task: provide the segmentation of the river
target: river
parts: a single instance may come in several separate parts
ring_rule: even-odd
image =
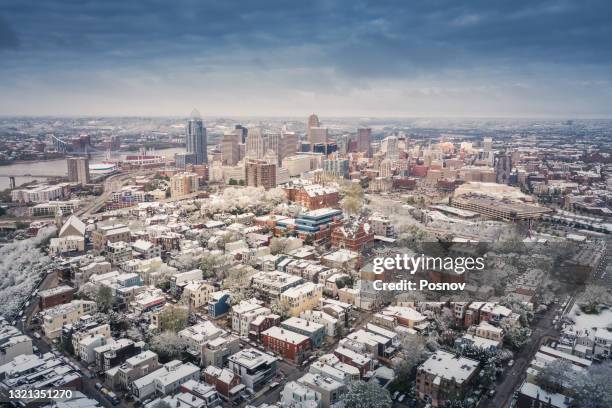
[[[67,176],[67,167],[65,159],[53,159],[55,160],[22,162],[10,165],[0,166],[0,191],[10,187],[8,175],[39,174],[44,174],[50,176]],[[173,158],[175,153],[184,152],[185,148],[169,148],[156,150],[156,154],[160,154],[170,159]],[[16,177],[16,185],[18,186],[35,180],[44,181],[46,178],[36,177]],[[106,156],[102,153],[93,155],[90,160],[91,164],[104,162]],[[137,154],[137,152],[130,152],[126,153],[121,153],[113,155],[111,159],[123,158],[127,155]]]

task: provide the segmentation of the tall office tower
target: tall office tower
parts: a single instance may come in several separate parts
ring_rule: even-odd
[[[359,128],[357,132],[357,148],[359,152],[365,152],[368,156],[371,150],[372,132],[371,128]]]
[[[240,159],[240,144],[242,136],[242,130],[238,129],[234,129],[233,131],[229,131],[224,133],[221,143],[222,163],[228,165],[234,165],[238,163]]]
[[[400,176],[405,177],[409,175],[410,163],[410,159],[403,159],[405,160],[400,160],[395,164],[397,164],[398,172]]]
[[[82,185],[88,184],[90,182],[89,163],[88,158],[82,157],[67,157],[67,162],[68,180],[71,182],[76,182]]]
[[[310,130],[310,137],[309,142],[311,146],[311,151],[315,145],[319,144],[323,145],[327,145],[328,141],[328,129],[321,127],[311,127]]]
[[[246,141],[248,134],[248,129],[240,124],[236,124],[235,127],[236,133],[239,135],[240,139],[240,143],[244,144]]]
[[[485,137],[483,140],[483,149],[486,151],[491,151],[492,149],[492,138],[490,137]]]
[[[488,166],[493,167],[495,159],[493,150],[492,149],[492,137],[485,137],[482,144],[483,148],[479,153],[479,158],[480,163]]]
[[[293,132],[288,132],[282,129],[280,133],[275,132],[267,135],[267,142],[266,149],[273,151],[276,156],[276,162],[279,166],[284,158],[294,155],[297,151],[297,146],[298,140],[297,135]]]
[[[342,155],[346,155],[349,151],[350,152],[356,151],[356,143],[350,136],[351,135],[344,134],[336,138],[337,150],[337,152]],[[355,150],[351,150],[354,146]]]
[[[281,134],[280,160],[282,161],[285,158],[296,154],[298,147],[298,135],[294,132],[282,131]]]
[[[398,160],[399,158],[399,151],[398,140],[397,136],[388,136],[383,142],[383,144],[386,144],[386,157],[391,160]]]
[[[260,128],[255,128],[250,131],[247,138],[246,147],[246,157],[250,159],[263,159],[264,156],[268,147],[267,140],[267,136],[262,132]]]
[[[509,154],[503,154],[495,157],[495,164],[496,182],[499,184],[508,184],[509,182],[512,170],[512,156]]]
[[[313,113],[309,116],[307,126],[307,141],[312,144],[311,141],[311,129],[314,127],[320,127],[320,123],[319,119],[317,115]]]
[[[246,161],[245,168],[247,184],[248,186],[261,187],[268,189],[276,187],[276,171],[277,165],[275,164],[269,163],[263,160],[258,160],[250,159]]]
[[[239,146],[239,161],[243,160],[246,156],[246,144],[244,143],[240,143]]]
[[[379,172],[379,176],[381,177],[388,178],[392,176],[392,161],[389,159],[384,159],[380,164]]]
[[[196,155],[196,160],[195,164],[201,164],[208,163],[207,146],[207,137],[206,130],[201,119],[200,113],[195,108],[192,112],[186,128],[186,149],[187,153],[192,153]]]
[[[281,160],[282,160],[281,156],[282,142],[282,133],[278,132],[267,133],[266,155],[274,155],[274,160],[272,161],[276,164],[280,164]]]

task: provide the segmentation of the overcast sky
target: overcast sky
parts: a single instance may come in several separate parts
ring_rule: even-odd
[[[215,0],[139,0],[57,1],[1,0],[0,5],[0,115],[188,115],[195,106],[204,115],[305,116],[313,111],[325,116],[612,117],[612,0],[553,1],[497,0],[400,0],[396,1],[328,0]]]

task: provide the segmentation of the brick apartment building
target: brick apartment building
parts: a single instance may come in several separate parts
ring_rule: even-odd
[[[267,315],[261,315],[256,317],[250,324],[249,339],[258,342],[262,340],[262,333],[272,327],[280,325],[280,316],[273,314]]]
[[[374,233],[369,223],[362,220],[349,219],[333,229],[331,235],[331,247],[347,249],[360,253],[365,249],[371,246],[374,240]]]
[[[305,359],[307,353],[311,348],[311,344],[310,339],[306,336],[293,332],[289,330],[274,326],[262,333],[262,342],[266,350],[279,355],[286,359],[299,364]]]
[[[245,165],[246,177],[247,185],[254,187],[264,187],[266,190],[272,188],[276,187],[277,183],[276,178],[276,165],[268,163],[263,160],[248,160]]]
[[[66,285],[58,286],[57,287],[45,290],[39,292],[39,305],[40,309],[45,309],[62,304],[70,302],[73,298],[74,293],[76,292],[76,288],[71,287]]]
[[[298,203],[310,210],[314,210],[322,208],[333,208],[337,207],[340,199],[339,193],[337,189],[329,187],[325,187],[320,185],[291,185],[284,188],[284,190],[288,200]]]
[[[234,373],[230,370],[226,368],[220,368],[209,364],[203,372],[203,376],[206,383],[213,385],[219,394],[226,399],[230,399],[234,396],[232,390],[241,383],[240,376]]]
[[[471,385],[478,372],[478,362],[467,358],[461,357],[445,351],[438,350],[417,368],[416,385],[417,397],[421,400],[429,401],[433,407],[439,407],[443,406],[450,400],[460,400],[464,398],[468,392]]]

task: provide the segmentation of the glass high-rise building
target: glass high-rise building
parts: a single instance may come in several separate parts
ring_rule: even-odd
[[[187,153],[195,154],[195,164],[203,164],[208,163],[207,148],[207,137],[206,130],[201,119],[200,113],[195,108],[192,112],[186,128],[186,149]]]

